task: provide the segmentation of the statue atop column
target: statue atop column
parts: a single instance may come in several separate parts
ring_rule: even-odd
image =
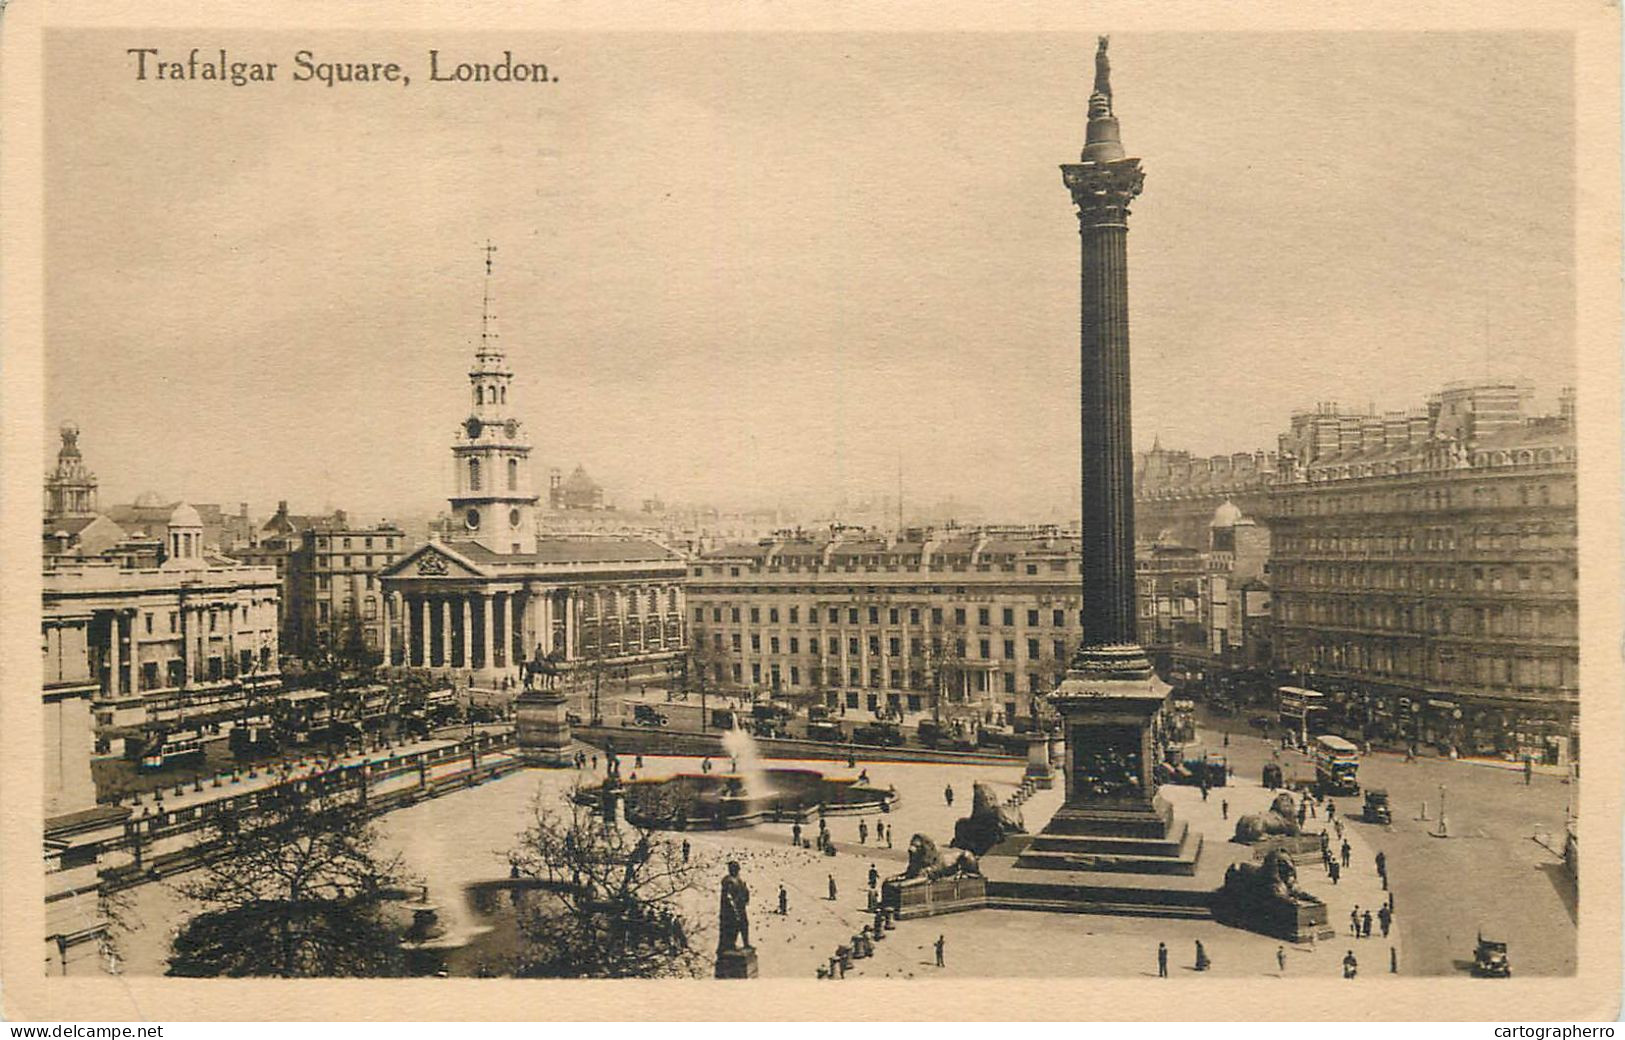
[[[1093,93],[1103,96],[1109,100],[1112,94],[1109,78],[1110,74],[1110,65],[1108,55],[1109,35],[1099,35],[1095,63],[1096,70]]]

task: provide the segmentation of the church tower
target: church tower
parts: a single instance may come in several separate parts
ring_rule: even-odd
[[[495,248],[488,243],[485,249],[485,281],[480,339],[470,374],[470,414],[459,427],[452,446],[456,474],[454,493],[449,500],[457,533],[454,540],[478,542],[490,551],[505,555],[536,552],[537,533],[536,518],[537,495],[532,493],[529,460],[531,448],[521,422],[513,413],[509,397],[513,374],[498,343],[491,306],[490,286]]]

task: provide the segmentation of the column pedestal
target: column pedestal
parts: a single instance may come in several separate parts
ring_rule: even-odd
[[[570,767],[573,738],[567,715],[567,699],[562,692],[550,690],[532,690],[521,693],[515,700],[516,735],[520,756],[527,765],[554,768]]]
[[[1050,754],[1050,739],[1046,733],[1033,733],[1028,736],[1028,755],[1024,779],[1032,782],[1037,789],[1052,789],[1054,785],[1054,771],[1051,765]]]
[[[758,977],[758,962],[755,948],[747,946],[718,952],[716,961],[714,977],[718,979],[741,979]]]

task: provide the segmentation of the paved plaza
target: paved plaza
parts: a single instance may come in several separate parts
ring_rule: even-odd
[[[909,837],[923,832],[945,847],[958,818],[968,812],[973,784],[982,779],[1006,795],[1020,783],[1021,767],[859,761],[853,770],[837,763],[774,761],[769,765],[813,768],[838,777],[866,771],[875,786],[895,786],[901,799],[892,813],[829,819],[838,854],[832,857],[790,846],[790,825],[769,823],[743,831],[687,833],[703,879],[684,901],[699,949],[715,943],[716,888],[728,859],[737,859],[752,890],[751,934],[763,977],[808,977],[872,917],[867,909],[867,875],[872,863],[883,878],[904,869]],[[1195,941],[1201,939],[1218,976],[1276,976],[1278,940],[1208,921],[988,910],[900,922],[876,947],[876,957],[856,962],[850,977],[1154,976],[1158,941],[1168,943],[1171,976],[1191,975]],[[424,878],[452,933],[478,928],[459,895],[469,883],[507,877],[507,852],[526,825],[535,799],[558,806],[575,783],[601,780],[606,762],[600,755],[596,770],[527,770],[393,812],[377,821],[384,847],[403,854],[408,871]],[[1353,864],[1335,887],[1318,865],[1300,867],[1300,884],[1326,900],[1337,938],[1317,944],[1284,944],[1288,977],[1339,977],[1344,952],[1354,949],[1363,979],[1387,975],[1392,945],[1402,974],[1438,973],[1433,962],[1412,963],[1409,945],[1431,928],[1435,908],[1402,843],[1387,850],[1399,881],[1395,934],[1389,939],[1347,939],[1349,911],[1356,905],[1375,909],[1385,897],[1372,865],[1375,851],[1389,836],[1353,823],[1346,828]],[[1237,738],[1228,749],[1214,730],[1210,749],[1229,754],[1237,772],[1231,786],[1213,790],[1205,802],[1196,788],[1163,787],[1179,816],[1205,835],[1204,858],[1251,859],[1250,849],[1228,842],[1238,815],[1264,809],[1271,799],[1250,759],[1268,759],[1270,750],[1256,737]],[[131,892],[140,929],[121,941],[127,973],[162,973],[168,938],[186,909],[169,882],[145,885]],[[1038,830],[1062,801],[1059,788],[1037,793],[1023,808],[1029,830]],[[699,759],[647,756],[640,778],[698,770]],[[877,821],[894,830],[892,848],[876,840]],[[946,965],[935,968],[933,943],[944,937]],[[788,893],[789,913],[775,912],[779,884]],[[1511,783],[1510,775],[1491,770],[1471,771]],[[859,841],[859,820],[868,822],[868,842]],[[951,808],[943,796],[949,784],[957,796]],[[829,900],[829,877],[834,876],[838,897]],[[1427,916],[1427,923],[1410,921],[1410,912]]]

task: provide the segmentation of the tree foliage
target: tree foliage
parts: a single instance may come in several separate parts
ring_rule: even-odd
[[[706,961],[691,943],[692,927],[680,911],[680,898],[694,886],[697,864],[686,862],[677,844],[656,830],[627,823],[607,824],[592,809],[571,798],[562,810],[539,800],[533,805],[534,820],[508,855],[519,876],[540,880],[546,895],[522,906],[519,923],[525,944],[513,973],[522,977],[692,977],[702,973]]]
[[[308,780],[262,791],[257,808],[238,814],[213,816],[202,837],[217,850],[177,888],[201,910],[172,941],[169,975],[307,977],[392,975],[402,971],[401,932],[384,914],[384,899],[403,884],[400,859],[382,860],[375,850],[375,835],[354,791],[337,791],[330,785]]]

